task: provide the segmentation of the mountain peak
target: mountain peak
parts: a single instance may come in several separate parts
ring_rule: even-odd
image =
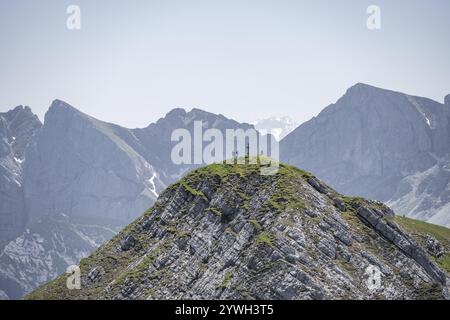
[[[21,112],[25,110],[30,110],[30,108],[26,106],[20,105],[18,106],[17,106],[13,109],[9,111],[13,111],[11,112],[15,113]]]
[[[52,103],[49,109],[55,109],[57,108],[62,109],[66,109],[74,111],[78,111],[78,110],[66,102],[62,100],[56,99],[52,102]]]
[[[444,99],[444,103],[445,105],[449,105],[450,107],[450,94],[446,95]]]
[[[226,118],[221,114],[217,114],[198,108],[193,108],[186,114],[194,117],[194,119],[197,118],[203,118],[207,119],[208,117],[221,118]]]
[[[382,204],[358,198],[343,197],[310,174],[294,167],[280,164],[278,173],[272,176],[260,175],[260,165],[240,165],[212,164],[192,172],[165,190],[154,206],[117,236],[80,263],[83,287],[79,290],[67,290],[65,274],[28,295],[29,299],[231,299],[372,299],[376,297],[387,299],[425,299],[429,296],[443,297],[448,289],[445,281],[446,273],[437,266],[423,248],[399,225],[391,210]],[[363,285],[360,276],[375,268],[383,272],[383,285],[375,291]]]
[[[85,119],[91,118],[91,117],[85,114],[71,105],[64,101],[63,100],[55,99],[50,106],[48,110],[45,115],[45,122],[49,121],[51,119],[60,119],[62,118],[67,119],[71,118],[75,116],[81,116],[87,118]]]
[[[364,93],[378,91],[388,91],[390,90],[383,89],[378,87],[363,83],[359,82],[347,89],[346,94]]]
[[[16,116],[20,114],[27,117],[32,116],[34,117],[35,116],[32,111],[30,107],[21,105],[20,105],[6,112],[0,114],[1,115],[11,120],[12,119],[16,117]]]
[[[164,116],[169,118],[174,117],[185,116],[186,114],[186,110],[182,108],[175,108],[171,110]]]
[[[378,88],[376,87],[365,83],[359,82],[357,83],[351,87],[349,88]]]
[[[213,115],[217,116],[217,115],[201,109],[197,108],[193,108],[189,111],[186,111],[186,109],[178,107],[171,110],[167,113],[165,117],[183,117],[187,115],[191,115],[189,116],[196,115],[202,115],[200,116],[207,115]]]
[[[239,127],[246,129],[253,127],[247,123],[240,123],[230,118],[228,118],[221,114],[214,113],[197,108],[193,108],[189,111],[187,111],[183,108],[174,108],[165,115],[165,117],[161,118],[155,123],[150,124],[147,128],[152,128],[154,129],[156,125],[161,124],[168,124],[181,123],[185,126],[189,126],[195,121],[201,121],[205,123],[209,123],[213,127],[220,128],[224,129],[226,127],[232,129]]]

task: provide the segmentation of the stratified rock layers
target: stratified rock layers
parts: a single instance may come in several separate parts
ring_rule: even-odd
[[[27,297],[31,299],[373,299],[377,298],[396,299],[450,298],[448,289],[449,275],[441,266],[443,260],[435,259],[421,244],[419,239],[397,223],[392,210],[377,202],[342,196],[311,175],[293,167],[282,165],[276,175],[262,176],[258,165],[235,165],[215,164],[192,172],[180,181],[164,191],[154,206],[114,238],[81,262],[82,290],[67,290],[64,276],[41,287]],[[447,255],[450,248],[450,239],[441,239]],[[381,281],[373,287],[373,272],[378,272]]]

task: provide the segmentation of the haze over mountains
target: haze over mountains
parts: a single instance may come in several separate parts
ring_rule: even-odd
[[[21,133],[9,133],[1,140],[6,147],[2,160],[8,173],[1,177],[7,181],[0,186],[13,194],[6,197],[12,204],[7,207],[8,201],[2,202],[1,220],[3,243],[0,253],[0,287],[10,298],[18,298],[41,283],[49,280],[64,272],[67,266],[74,264],[116,233],[150,207],[164,188],[195,165],[176,166],[170,159],[172,131],[178,128],[185,128],[192,132],[194,121],[202,120],[204,128],[216,128],[222,130],[241,127],[246,130],[252,126],[196,109],[187,112],[182,109],[174,109],[163,118],[143,129],[129,129],[100,121],[81,112],[61,101],[55,100],[46,114],[43,127],[27,107],[25,116],[8,125],[11,129],[15,126],[28,128],[31,133],[23,137],[28,143],[24,160],[22,148],[14,153],[11,146],[24,146]],[[12,118],[10,111],[1,118]],[[37,121],[30,126],[29,117]],[[12,134],[18,138],[12,143]]]
[[[172,144],[169,137],[174,129],[185,128],[192,132],[194,121],[202,121],[204,128],[233,129],[249,129],[251,125],[197,109],[187,112],[182,109],[174,109],[163,118],[143,129],[129,129],[98,120],[83,113],[62,101],[55,100],[47,112],[43,126],[29,108],[19,107],[0,116],[0,294],[15,298],[64,272],[68,265],[77,263],[150,207],[165,188],[196,166],[192,165],[175,165],[170,158]],[[341,193],[366,197],[386,202],[399,214],[450,226],[450,96],[441,104],[432,100],[377,88],[363,84],[357,84],[348,90],[342,98],[326,108],[316,117],[301,125],[282,140],[280,147],[281,160],[312,172]]]
[[[450,226],[450,95],[445,98],[445,105],[429,99],[378,88],[359,83],[352,87],[334,104],[327,107],[316,117],[298,127],[281,142],[280,153],[283,161],[311,171],[343,194],[358,195],[388,203],[397,213],[440,224]]]

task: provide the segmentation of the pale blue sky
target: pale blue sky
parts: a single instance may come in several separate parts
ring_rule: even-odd
[[[0,0],[0,112],[20,104],[29,105],[42,118],[52,100],[59,98],[98,118],[130,127],[142,127],[156,120],[174,107],[196,107],[244,121],[276,115],[288,115],[300,122],[307,120],[341,96],[349,86],[359,82],[428,97],[441,101],[450,91],[450,0],[389,0],[307,1],[291,0],[263,1],[229,0],[215,1],[81,0],[64,1],[44,0]],[[82,29],[77,31],[66,30],[66,9],[69,4],[79,4],[82,16]],[[366,10],[369,4],[380,5],[382,17],[382,30],[371,31],[366,28]]]

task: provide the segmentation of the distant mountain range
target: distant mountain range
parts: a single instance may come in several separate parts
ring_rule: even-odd
[[[446,96],[444,105],[429,99],[378,88],[360,83],[347,90],[344,96],[335,103],[324,109],[318,116],[303,124],[282,140],[280,147],[281,160],[311,171],[343,194],[356,195],[382,201],[388,204],[399,214],[443,225],[450,226],[450,96]]]
[[[2,245],[0,249],[0,289],[11,298],[18,298],[38,285],[52,279],[65,271],[67,266],[74,264],[112,236],[152,205],[162,190],[196,165],[174,165],[170,159],[172,130],[183,128],[193,131],[194,121],[202,120],[204,128],[230,129],[241,128],[245,130],[252,127],[248,124],[241,124],[233,120],[197,109],[187,112],[182,109],[174,109],[163,118],[143,129],[129,129],[100,121],[81,112],[64,102],[55,99],[45,116],[44,126],[29,109],[20,107],[1,115],[1,170],[7,172],[0,177],[2,194],[0,224]]]
[[[18,298],[38,285],[63,273],[68,265],[77,263],[150,207],[165,188],[199,165],[174,165],[170,158],[171,146],[170,135],[174,129],[184,128],[192,132],[194,121],[202,121],[204,128],[231,129],[248,129],[254,126],[197,109],[187,112],[182,109],[174,109],[163,118],[143,129],[129,129],[101,121],[89,116],[60,100],[55,100],[49,109],[42,124],[28,107],[18,107],[0,115],[0,297]],[[312,172],[341,193],[383,201],[392,207],[396,213],[444,225],[450,226],[450,96],[446,97],[444,104],[428,99],[377,88],[363,84],[357,84],[349,89],[341,99],[326,108],[316,117],[298,127],[280,141],[281,160]],[[274,118],[254,123],[260,130],[272,126],[279,129],[280,138],[291,130],[294,124],[286,118]]]

